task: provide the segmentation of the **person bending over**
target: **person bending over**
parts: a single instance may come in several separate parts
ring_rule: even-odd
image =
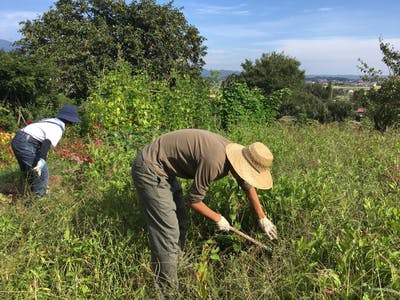
[[[205,130],[195,129],[184,129],[167,133],[160,136],[140,151],[132,164],[132,175],[137,194],[142,208],[149,233],[149,241],[151,252],[151,266],[156,278],[156,285],[162,289],[168,288],[177,289],[177,269],[178,257],[184,246],[186,227],[186,211],[185,202],[192,209],[216,223],[219,230],[229,231],[230,225],[226,218],[208,207],[203,201],[207,191],[212,182],[222,178],[230,172],[236,180],[238,184],[245,192],[254,210],[260,226],[270,239],[275,239],[277,235],[276,226],[266,217],[255,189],[270,189],[273,184],[270,169],[273,160],[273,156],[268,147],[258,141],[246,147],[232,142],[220,135]],[[185,201],[183,200],[182,191],[177,178],[194,179]]]
[[[65,130],[66,126],[73,123],[80,123],[77,110],[73,105],[64,105],[55,118],[46,118],[28,125],[16,132],[11,144],[15,156],[18,162],[21,172],[23,173],[32,192],[42,197],[45,196],[47,188],[49,175],[47,167],[47,154],[51,147],[55,147],[60,140]]]

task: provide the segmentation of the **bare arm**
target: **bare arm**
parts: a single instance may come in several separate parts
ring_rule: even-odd
[[[247,198],[249,199],[249,200],[259,220],[265,217],[265,214],[261,205],[259,199],[258,195],[254,187],[253,187],[246,191]]]
[[[255,188],[250,188],[246,193],[248,198],[254,209],[258,218],[259,224],[262,230],[266,233],[268,237],[272,240],[277,238],[277,230],[275,225],[266,217],[262,208],[257,194]]]
[[[200,201],[200,202],[189,204],[190,208],[206,217],[215,222],[217,222],[221,219],[221,215],[217,213],[208,207],[204,202]],[[265,215],[261,205],[256,191],[254,187],[245,192],[259,220],[260,219],[266,216]]]
[[[193,203],[189,204],[189,207],[193,209],[195,211],[201,214],[206,217],[215,222],[217,222],[221,220],[221,215],[217,213],[208,207],[204,202],[200,201],[201,202]]]
[[[255,188],[254,187],[250,187],[250,189],[244,191],[256,214],[259,220],[265,217],[265,214],[259,200],[259,198]],[[240,186],[240,181],[242,181],[241,177],[237,174],[235,170],[231,167],[230,171],[239,184]]]

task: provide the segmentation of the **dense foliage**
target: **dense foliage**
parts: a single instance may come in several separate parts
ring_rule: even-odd
[[[352,99],[339,99],[331,85],[304,84],[304,71],[299,69],[300,62],[282,53],[263,54],[255,63],[245,60],[242,74],[229,77],[221,86],[214,71],[209,81],[198,77],[206,50],[198,30],[187,23],[181,11],[168,4],[158,5],[152,0],[126,2],[121,0],[58,0],[53,8],[36,19],[24,22],[20,49],[8,53],[0,52],[0,271],[0,299],[154,299],[156,293],[150,268],[147,235],[130,174],[131,163],[138,149],[163,132],[183,128],[205,128],[221,134],[235,142],[247,145],[255,141],[264,142],[274,152],[273,189],[259,192],[262,205],[279,230],[279,239],[271,244],[260,231],[250,206],[232,178],[225,178],[213,184],[205,200],[208,205],[228,218],[233,225],[267,244],[272,251],[264,251],[233,234],[214,231],[213,224],[191,211],[187,248],[178,267],[183,299],[400,299],[400,212],[398,203],[400,196],[400,136],[398,131],[400,106],[399,53],[381,40],[380,47],[391,73],[388,78],[376,77],[379,72],[363,64],[365,73],[379,84],[376,89],[355,91]],[[79,108],[82,124],[69,129],[58,147],[49,153],[50,193],[46,198],[38,199],[26,192],[9,144],[17,127],[36,119],[54,115],[63,103],[75,103]],[[367,107],[367,116],[356,122],[349,122],[355,107]],[[293,116],[293,123],[282,125],[273,121],[285,115]],[[181,180],[185,190],[190,182]],[[370,121],[380,132],[371,130]]]
[[[245,84],[250,88],[257,88],[265,95],[264,106],[270,108],[277,103],[272,100],[276,99],[276,95],[284,91],[284,95],[279,96],[278,106],[276,108],[276,113],[272,117],[281,117],[290,116],[301,122],[309,120],[316,120],[322,123],[336,121],[342,121],[348,118],[354,118],[355,104],[350,102],[349,99],[337,101],[336,96],[338,96],[334,90],[331,83],[326,86],[319,83],[305,83],[305,72],[299,68],[301,63],[293,58],[282,53],[273,52],[268,54],[263,53],[261,57],[253,62],[247,59],[242,65],[243,70],[239,75],[234,74],[228,77],[223,83],[223,87],[230,86],[236,83]]]
[[[220,233],[214,230],[213,223],[191,211],[187,248],[179,266],[180,285],[182,289],[181,299],[398,299],[400,287],[400,254],[398,250],[400,231],[400,211],[398,207],[400,192],[400,137],[398,132],[390,130],[383,134],[366,129],[338,123],[330,125],[284,126],[276,125],[243,125],[232,128],[230,133],[219,132],[237,143],[247,144],[259,140],[268,145],[274,154],[273,176],[274,189],[258,193],[269,217],[278,225],[279,237],[277,243],[268,243],[267,238],[261,233],[249,204],[233,179],[229,177],[213,183],[205,201],[211,207],[225,215],[233,225],[271,247],[272,252],[265,251],[232,233]],[[150,254],[143,220],[130,176],[130,164],[138,148],[145,142],[139,138],[117,135],[101,140],[88,137],[83,144],[69,131],[57,151],[49,153],[50,193],[47,198],[37,199],[16,192],[19,183],[16,162],[0,166],[0,296],[6,299],[155,299],[155,291],[149,264]],[[183,188],[188,187],[188,182],[182,180]]]
[[[89,119],[89,126],[94,133],[99,129],[111,132],[149,133],[159,130],[171,130],[192,127],[215,127],[216,122],[213,117],[211,100],[209,91],[202,81],[194,80],[188,76],[182,76],[178,74],[173,78],[173,82],[165,80],[152,80],[147,74],[133,74],[130,65],[124,61],[120,61],[116,69],[98,80],[97,85],[91,92],[86,108]]]
[[[55,7],[33,20],[27,20],[21,30],[23,37],[17,44],[26,55],[45,58],[55,63],[60,73],[58,77],[57,84],[63,89],[62,93],[70,97],[85,99],[89,89],[104,70],[113,69],[118,58],[122,58],[131,64],[133,69],[147,72],[152,78],[159,79],[168,77],[172,71],[176,71],[181,74],[200,74],[200,70],[204,63],[203,58],[206,48],[202,45],[203,39],[195,27],[188,24],[182,12],[172,6],[172,2],[164,5],[157,5],[155,0],[135,1],[129,1],[129,5],[123,0],[60,0],[55,3]]]
[[[276,91],[285,88],[298,89],[304,85],[305,76],[305,72],[299,69],[301,63],[295,59],[288,56],[283,53],[271,52],[273,53],[263,53],[259,59],[256,59],[254,63],[248,59],[243,63],[241,65],[243,70],[238,77],[239,80],[243,80],[250,87],[257,87],[261,89],[266,96]]]
[[[368,114],[373,121],[375,129],[382,131],[384,131],[389,127],[400,123],[400,51],[395,50],[389,43],[386,43],[380,38],[380,49],[383,55],[382,61],[385,63],[389,71],[389,77],[381,77],[382,71],[369,66],[364,62],[360,60],[361,63],[360,70],[364,72],[366,80],[375,81],[382,88],[372,89],[367,93],[368,109],[369,107]]]
[[[386,131],[386,128],[400,123],[400,75],[398,76],[391,76],[383,82],[379,89],[374,89],[370,90],[368,94],[369,104],[368,106],[369,110],[369,114],[373,120],[375,129],[382,131]]]
[[[29,56],[22,55],[19,51],[6,52],[0,51],[0,101],[2,108],[0,111],[0,127],[9,130],[13,130],[18,126],[29,120],[36,118],[41,114],[54,111],[54,106],[58,109],[60,103],[69,102],[66,98],[58,94],[57,84],[53,81],[57,76],[57,72],[52,62],[43,57],[39,59]]]
[[[225,86],[222,91],[222,96],[217,101],[216,106],[218,109],[217,113],[220,115],[221,124],[220,126],[224,129],[228,129],[233,126],[236,126],[240,123],[246,121],[250,123],[259,123],[263,124],[266,120],[264,115],[263,104],[265,97],[258,88],[249,89],[245,84],[239,83],[233,83],[233,84]]]
[[[50,82],[54,74],[54,70],[49,62],[45,59],[39,60],[35,60],[30,57],[18,55],[18,52],[8,52],[0,51],[0,79],[0,91],[1,99],[5,100],[6,104],[15,104],[19,106],[34,105],[36,98],[44,93],[51,93],[51,86]]]

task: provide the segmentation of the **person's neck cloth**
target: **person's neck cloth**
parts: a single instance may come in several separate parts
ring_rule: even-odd
[[[52,119],[61,127],[63,132],[65,131],[65,123],[60,119],[56,118]]]

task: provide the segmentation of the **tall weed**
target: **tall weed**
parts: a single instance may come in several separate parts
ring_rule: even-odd
[[[196,213],[190,212],[187,248],[179,267],[181,294],[178,299],[398,299],[400,287],[400,214],[399,205],[400,193],[399,176],[400,156],[399,131],[390,130],[384,134],[343,124],[319,125],[273,125],[238,126],[225,135],[234,142],[247,145],[257,140],[265,143],[274,154],[274,164],[271,170],[274,181],[274,189],[258,192],[266,213],[278,227],[278,241],[271,243],[260,231],[249,203],[232,178],[228,177],[212,184],[205,200],[210,207],[225,215],[234,226],[272,247],[272,252],[265,251],[232,233],[215,232],[214,224]],[[52,151],[49,158],[50,175],[59,177],[58,185],[51,181],[51,193],[44,199],[35,199],[28,195],[11,195],[12,201],[6,201],[10,195],[3,189],[0,205],[0,298],[11,299],[157,299],[157,291],[154,287],[149,263],[150,255],[144,223],[130,175],[130,165],[138,149],[146,142],[141,136],[121,133],[105,137],[100,144],[97,139],[87,138],[87,150],[93,162],[70,160]],[[8,185],[17,184],[17,162],[0,168],[0,175]],[[182,186],[186,189],[191,182],[182,180]],[[65,139],[66,145],[75,143]]]

